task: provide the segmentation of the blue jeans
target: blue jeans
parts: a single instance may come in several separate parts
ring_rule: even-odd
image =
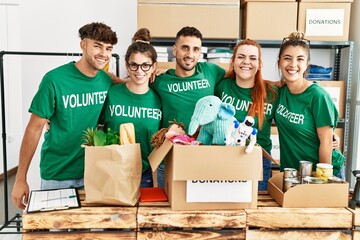
[[[77,178],[79,179],[67,180],[60,181],[56,180],[47,180],[41,179],[41,189],[44,190],[56,189],[65,188],[74,187],[78,189],[84,189],[84,179],[82,178]]]
[[[163,162],[158,166],[157,171],[158,187],[164,189],[164,162]]]
[[[345,166],[343,165],[338,173],[336,177],[338,177],[344,180],[345,180]]]
[[[141,184],[140,183],[140,188],[149,188],[153,187],[153,181],[152,172],[151,168],[148,168],[147,170],[142,173]]]
[[[267,183],[269,179],[271,176],[271,161],[268,159],[264,157],[263,158],[263,180],[258,182],[258,191],[266,191],[267,189]]]

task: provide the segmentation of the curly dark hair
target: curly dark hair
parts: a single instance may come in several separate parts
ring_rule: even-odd
[[[202,34],[197,28],[193,27],[185,26],[187,27],[183,27],[177,34],[176,37],[176,41],[182,36],[184,37],[189,36],[193,36],[199,38],[201,41],[202,39]]]
[[[116,34],[110,27],[103,23],[97,22],[92,22],[94,23],[87,24],[80,28],[79,31],[79,36],[82,40],[86,38],[114,45],[117,44],[118,39]]]

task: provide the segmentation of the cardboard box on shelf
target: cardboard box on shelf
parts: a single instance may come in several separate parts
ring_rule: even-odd
[[[261,147],[255,147],[251,153],[245,153],[245,147],[233,146],[214,146],[174,145],[169,140],[165,140],[161,147],[153,150],[149,157],[149,159],[152,169],[155,170],[162,160],[165,159],[165,170],[164,189],[169,201],[172,210],[202,210],[257,208],[258,181],[262,179],[262,151]],[[219,191],[224,191],[224,184],[228,191],[227,196]],[[203,196],[199,197],[199,191]]]
[[[248,2],[296,2],[296,0],[241,0],[241,4],[244,4]]]
[[[279,173],[270,178],[268,182],[268,191],[270,195],[280,206],[285,207],[291,208],[332,207],[347,207],[349,202],[349,183],[337,183],[315,184],[300,184],[293,187],[286,191],[285,193],[282,191],[283,187],[283,173]]]
[[[324,2],[328,3],[333,2],[353,2],[353,0],[298,0],[298,2]]]
[[[261,1],[244,1],[241,6],[242,10],[242,21],[243,25],[242,32],[242,39],[248,38],[256,40],[281,40],[292,32],[297,30],[297,13],[298,3],[294,1],[283,1],[279,2]],[[280,26],[282,27],[275,27]]]
[[[299,2],[298,23],[298,30],[305,33],[307,39],[315,41],[348,41],[349,33],[350,14],[351,6],[351,2],[303,2]]]
[[[271,129],[271,135],[270,135],[272,142],[272,146],[271,155],[275,160],[280,161],[280,145],[279,140],[278,131],[276,126],[272,126]],[[343,150],[344,132],[344,128],[337,127],[334,131],[339,137],[340,139],[339,146],[340,144],[340,149],[341,153]]]
[[[166,69],[175,68],[175,62],[158,62],[157,65],[158,68],[162,69]],[[229,69],[229,65],[230,64],[226,63],[215,62],[213,63],[223,68],[227,71]]]
[[[277,127],[276,126],[272,126],[271,129],[271,133],[270,137],[272,141],[272,145],[271,154],[274,159],[278,161],[280,161],[280,145],[279,140]]]
[[[340,119],[343,119],[345,115],[344,111],[345,109],[345,81],[338,80],[330,81],[325,81],[321,80],[319,81],[315,81],[317,82],[323,86],[328,92],[330,94],[331,98],[333,101],[338,110]]]
[[[190,1],[174,0],[167,1],[161,0],[138,0],[138,28],[145,27],[150,29],[152,37],[171,38],[175,38],[178,31],[185,26],[194,26],[200,30],[204,39],[238,39],[240,35],[240,4],[239,0],[225,0],[220,2],[216,2],[211,0]]]

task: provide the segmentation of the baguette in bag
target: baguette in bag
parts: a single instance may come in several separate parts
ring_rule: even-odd
[[[120,132],[119,130],[120,136],[120,143],[121,145],[126,144],[134,144],[136,143],[135,132],[133,123],[125,123],[120,125]]]

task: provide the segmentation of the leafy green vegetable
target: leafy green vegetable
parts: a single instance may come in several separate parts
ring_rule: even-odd
[[[82,136],[83,140],[84,140],[84,144],[90,146],[94,146],[94,135],[96,130],[95,130],[92,128],[87,128],[86,132],[85,130]]]
[[[106,132],[105,131],[96,129],[89,128],[83,133],[84,144],[90,146],[102,146],[115,144],[119,144],[119,132],[117,132],[109,128],[108,128]]]
[[[107,129],[106,138],[106,145],[117,144],[119,144],[119,132],[116,132],[109,128]]]
[[[101,130],[97,130],[94,135],[94,146],[104,146],[106,143],[106,137],[107,139],[105,132]]]

